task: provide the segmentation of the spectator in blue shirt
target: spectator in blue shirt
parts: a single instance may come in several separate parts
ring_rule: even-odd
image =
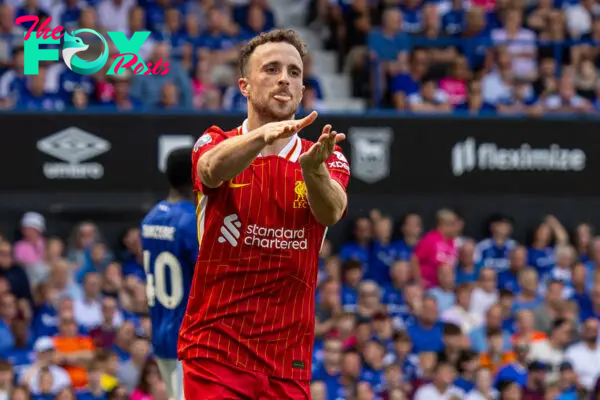
[[[385,353],[385,348],[383,344],[376,340],[370,340],[365,345],[363,352],[363,356],[364,362],[362,371],[359,380],[364,382],[368,382],[376,394],[382,391],[384,387],[384,366],[383,361]]]
[[[366,278],[375,280],[380,286],[384,287],[390,283],[390,270],[394,262],[398,260],[400,255],[396,244],[392,242],[393,225],[392,218],[387,217],[381,217],[374,222],[374,238],[371,244],[370,255],[368,264],[369,268]]]
[[[479,261],[481,261],[484,267],[491,267],[496,269],[500,272],[507,269],[509,265],[509,256],[517,243],[511,238],[512,232],[512,220],[507,216],[499,213],[490,217],[489,224],[490,237],[479,242],[477,246],[477,256]]]
[[[555,264],[554,246],[560,244],[568,244],[569,237],[565,229],[554,216],[547,216],[544,221],[535,228],[532,236],[531,245],[528,250],[528,265],[536,268],[542,279]]]
[[[341,302],[344,310],[347,311],[352,312],[356,311],[358,300],[358,290],[363,274],[363,266],[361,262],[352,259],[345,262],[342,266],[342,272],[343,282],[341,290]]]
[[[515,355],[515,360],[511,363],[504,366],[498,372],[495,379],[495,385],[500,391],[499,383],[505,381],[518,383],[523,388],[526,386],[528,373],[527,366],[527,358],[529,350],[529,345],[524,340],[520,339],[513,344],[513,351]]]
[[[415,213],[407,213],[402,219],[400,230],[402,234],[402,238],[395,243],[399,253],[398,258],[404,261],[410,261],[415,247],[421,236],[423,230],[421,217]]]
[[[480,264],[475,262],[476,256],[476,251],[475,242],[471,239],[465,239],[462,244],[459,251],[459,255],[458,264],[456,268],[456,284],[469,283],[473,283],[477,282],[481,268]]]
[[[465,14],[466,12],[462,0],[452,0],[452,8],[446,13],[442,17],[442,27],[444,31],[447,35],[455,35],[461,33],[464,27],[465,23]]]
[[[407,330],[413,344],[413,353],[430,352],[437,352],[442,350],[444,345],[442,340],[443,324],[438,320],[437,301],[430,297],[426,297],[423,301],[421,315],[418,316],[416,323],[408,327]]]
[[[312,381],[320,381],[324,383],[326,387],[327,396],[326,400],[336,400],[338,392],[342,385],[340,381],[341,377],[342,344],[338,337],[332,337],[325,340],[323,346],[323,363],[315,371],[312,377]]]
[[[360,218],[355,221],[353,234],[354,240],[351,242],[345,244],[341,249],[339,255],[342,261],[346,261],[352,259],[357,260],[363,263],[367,270],[365,273],[366,275],[369,268],[368,264],[369,260],[370,247],[373,233],[373,229],[371,220],[367,218]]]
[[[408,105],[408,96],[419,92],[420,82],[428,71],[429,65],[429,59],[426,50],[421,48],[412,48],[409,58],[409,72],[395,75],[390,82],[390,93],[392,97],[393,106],[398,110],[406,110]]]
[[[455,107],[455,112],[461,114],[477,115],[495,113],[496,108],[493,104],[485,102],[483,98],[481,81],[477,80],[469,83],[468,90],[467,101]]]
[[[454,267],[453,265],[443,264],[437,269],[438,277],[438,285],[427,292],[427,295],[435,298],[438,306],[438,312],[440,315],[450,308],[454,306],[456,301],[455,290],[455,278]]]
[[[60,111],[64,109],[65,103],[60,97],[55,94],[46,92],[45,87],[46,72],[45,68],[40,68],[38,74],[29,76],[27,82],[27,88],[18,100],[17,107],[28,110],[42,111]]]
[[[419,32],[423,27],[423,21],[422,12],[423,0],[407,0],[402,2],[400,7],[402,12],[403,20],[403,30],[408,33],[413,34]]]
[[[525,309],[530,310],[536,308],[541,302],[539,291],[539,278],[535,269],[527,267],[519,273],[519,283],[520,291],[517,295],[513,307],[513,312],[517,312],[518,310]]]
[[[387,306],[387,312],[393,317],[398,317],[406,311],[406,306],[404,296],[404,292],[411,276],[411,272],[409,263],[402,261],[398,261],[393,264],[390,272],[391,282],[383,287],[383,294],[382,303]]]
[[[383,12],[381,27],[370,31],[368,37],[368,48],[378,59],[384,63],[384,70],[388,73],[392,74],[399,71],[401,65],[405,65],[408,59],[408,52],[410,49],[410,43],[408,35],[402,31],[402,14],[398,9],[390,8]]]
[[[527,256],[527,249],[523,246],[518,245],[514,248],[510,254],[510,257],[508,269],[501,271],[498,275],[498,288],[501,289],[508,290],[516,294],[520,292],[519,279],[519,275],[522,270],[526,268]]]
[[[268,31],[275,28],[275,16],[272,10],[269,10],[268,1],[264,0],[252,0],[249,4],[235,7],[233,11],[233,20],[243,29],[258,34],[264,31]],[[259,18],[263,21],[261,31],[254,32],[255,27],[250,21],[256,18]],[[255,16],[251,14],[260,14]]]

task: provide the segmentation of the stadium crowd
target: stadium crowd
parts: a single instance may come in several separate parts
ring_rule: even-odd
[[[512,220],[504,214],[491,217],[488,234],[479,241],[461,235],[465,222],[451,210],[439,210],[436,226],[424,234],[420,215],[408,213],[394,231],[394,221],[376,210],[354,222],[353,239],[335,251],[327,240],[322,248],[316,307],[316,320],[312,391],[314,400],[485,399],[597,399],[600,394],[600,349],[598,339],[600,311],[600,241],[589,224],[580,224],[571,236],[555,217],[547,216],[532,232],[531,238],[523,245],[512,239]],[[0,242],[0,365],[0,399],[106,399],[163,400],[167,395],[152,354],[139,229],[133,226],[124,233],[116,247],[108,246],[96,224],[87,220],[75,226],[68,241],[51,235],[53,228],[36,212],[27,212],[21,219],[17,241],[5,235]]]
[[[371,107],[395,109],[401,111],[437,113],[491,113],[539,115],[549,113],[596,113],[600,111],[600,82],[597,75],[600,62],[600,4],[593,0],[308,0],[310,7],[308,25],[323,37],[325,48],[337,51],[340,71],[351,71],[353,96],[367,98]],[[245,102],[237,87],[237,56],[240,46],[251,37],[276,26],[275,16],[266,0],[231,1],[227,0],[89,0],[9,0],[0,4],[0,107],[7,109],[42,110],[87,109],[97,107],[122,111],[144,109],[244,110]],[[68,29],[86,28],[98,31],[152,32],[138,53],[147,62],[169,63],[170,71],[164,75],[105,75],[111,63],[97,73],[87,76],[74,73],[62,62],[46,63],[37,75],[23,75],[23,34],[30,24],[15,25],[15,18],[25,15],[37,15],[43,21],[51,17],[50,27],[61,25]],[[309,59],[306,68],[304,109],[323,109],[323,90]],[[99,54],[99,48],[92,43],[90,55]],[[111,45],[111,56],[119,51]]]

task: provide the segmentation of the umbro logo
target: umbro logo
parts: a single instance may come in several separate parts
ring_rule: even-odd
[[[227,242],[234,247],[238,245],[238,240],[241,234],[239,228],[241,228],[242,224],[239,220],[239,218],[236,214],[232,214],[225,217],[222,225],[220,229],[221,236],[218,237],[218,242],[223,243]]]

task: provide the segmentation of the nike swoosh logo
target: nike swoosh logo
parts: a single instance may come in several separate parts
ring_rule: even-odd
[[[244,187],[250,185],[250,183],[238,184],[234,183],[233,180],[230,180],[229,183],[229,187],[232,188],[239,188]]]

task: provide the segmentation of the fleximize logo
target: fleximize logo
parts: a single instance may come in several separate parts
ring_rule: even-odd
[[[478,144],[472,136],[454,145],[451,152],[451,164],[453,175],[457,177],[476,170],[523,171],[580,171],[586,168],[586,155],[584,151],[578,148],[572,149],[562,148],[557,144],[552,144],[546,148],[534,148],[528,143],[523,143],[517,148],[501,148],[495,143],[487,142]]]

